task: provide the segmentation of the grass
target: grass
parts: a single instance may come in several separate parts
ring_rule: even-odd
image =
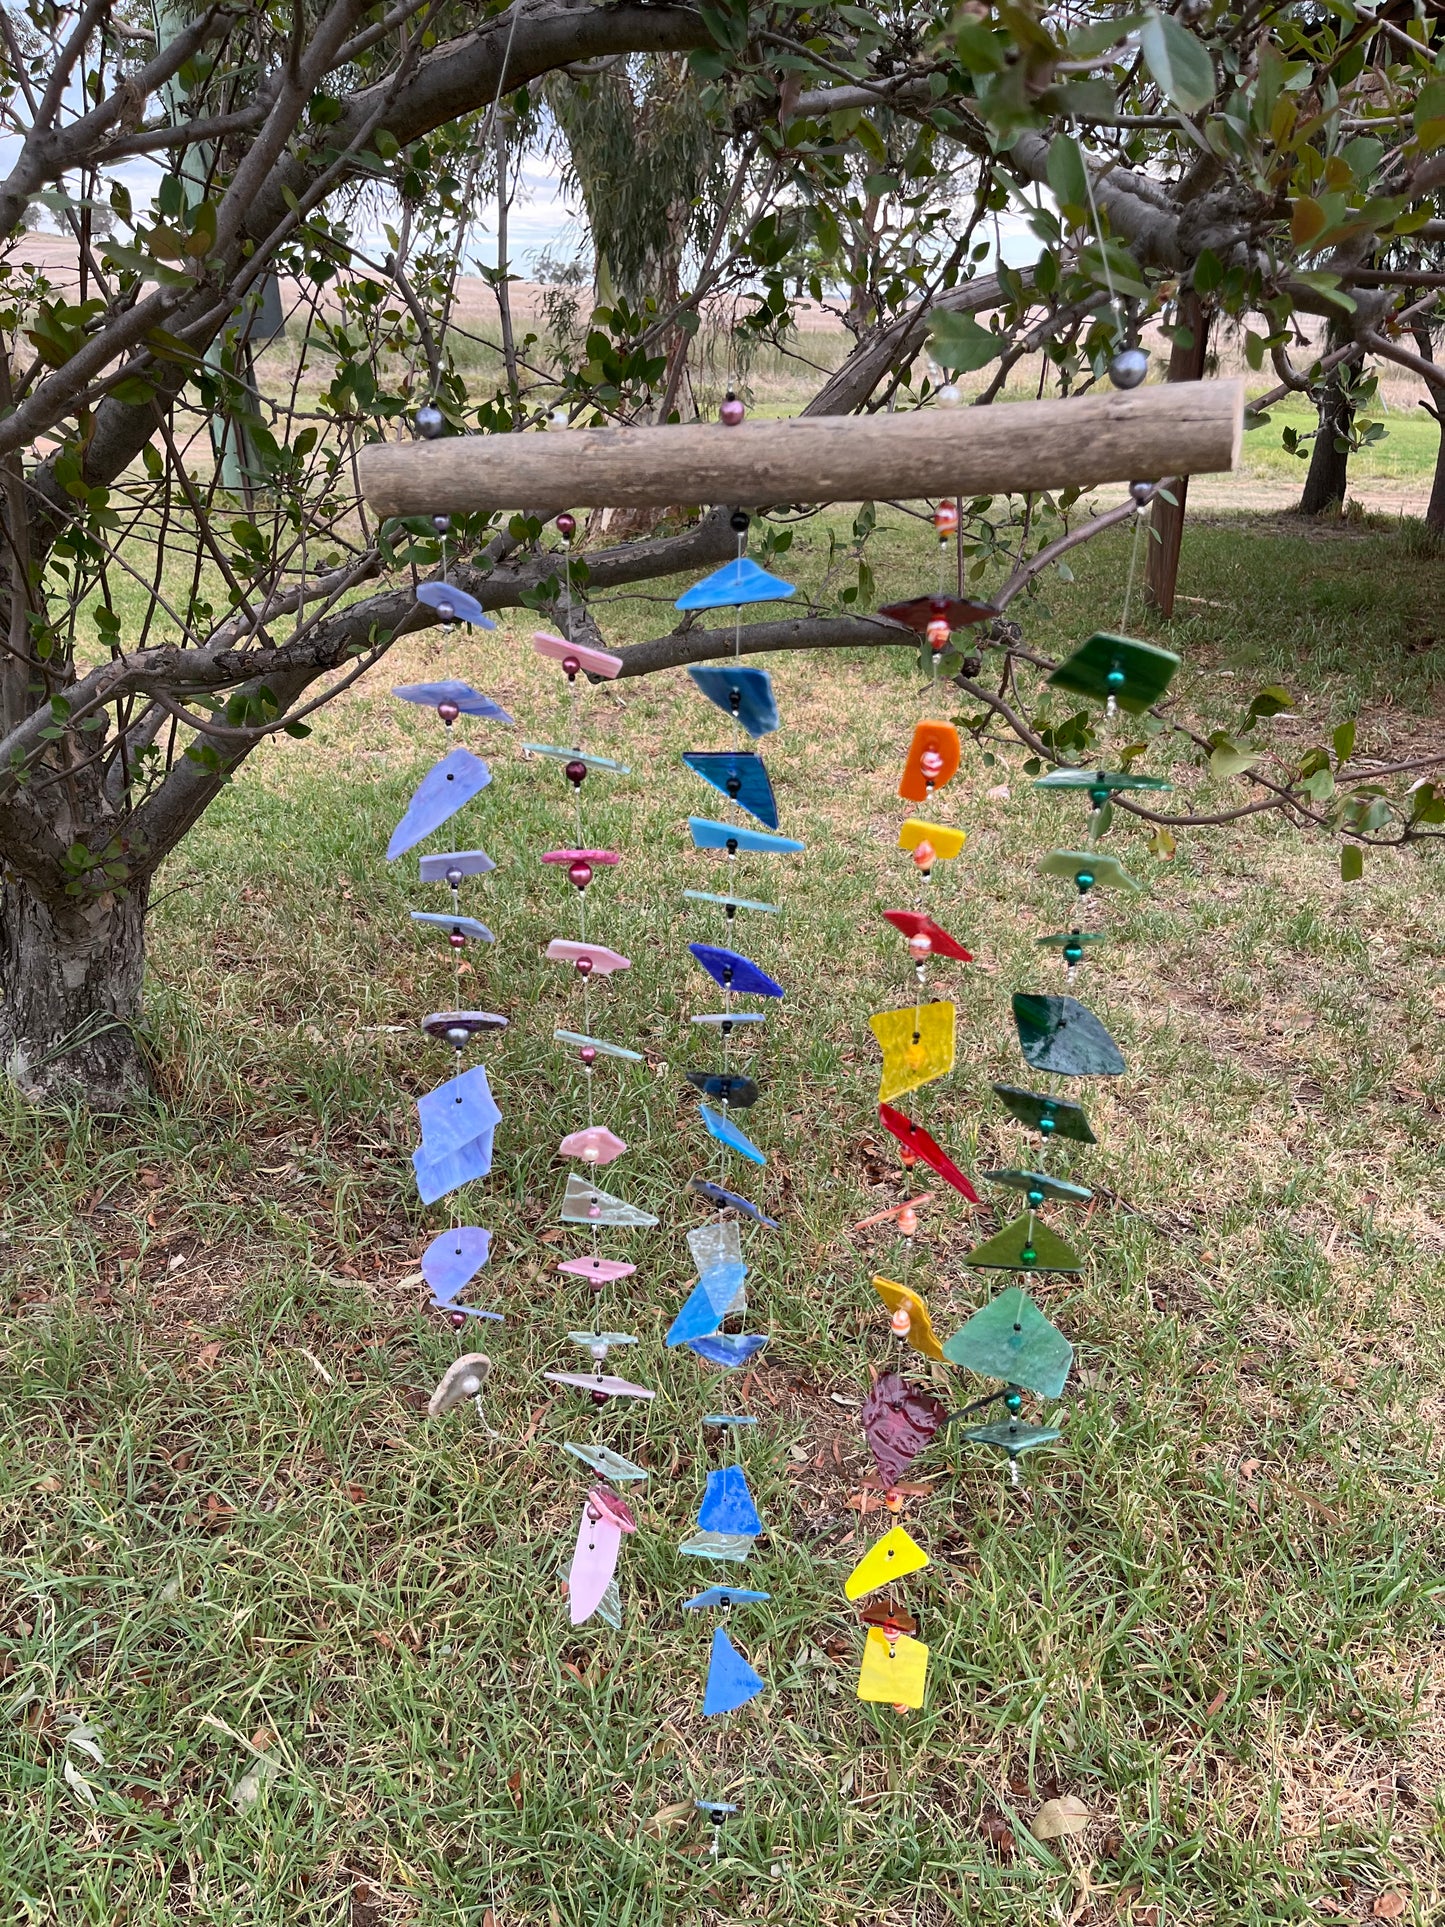
[[[588,740],[632,764],[632,777],[586,784],[587,835],[626,853],[591,891],[591,926],[635,964],[593,993],[598,1030],[647,1050],[647,1065],[599,1073],[598,1112],[634,1147],[610,1176],[663,1225],[607,1244],[640,1264],[607,1316],[642,1337],[634,1368],[658,1399],[592,1417],[540,1383],[587,1307],[556,1283],[557,1138],[579,1120],[579,1077],[549,1035],[578,1016],[577,988],[540,955],[576,913],[534,854],[571,833],[559,774],[478,730],[496,780],[459,822],[499,860],[477,896],[498,939],[465,994],[513,1020],[486,1055],[505,1120],[476,1215],[494,1228],[492,1443],[468,1413],[430,1422],[419,1408],[457,1346],[418,1306],[415,1260],[430,1226],[409,1181],[415,1098],[442,1069],[414,1022],[450,999],[447,959],[405,917],[434,900],[384,842],[439,741],[435,723],[387,699],[388,682],[446,668],[474,676],[541,738],[566,733],[558,693],[515,616],[493,637],[408,643],[369,687],[322,714],[310,745],[272,744],[204,820],[157,890],[149,1012],[163,1096],[153,1112],[119,1122],[8,1109],[0,1229],[8,1306],[0,1346],[0,1891],[15,1922],[465,1927],[904,1927],[1365,1921],[1394,1893],[1421,1927],[1445,1908],[1445,1708],[1440,1451],[1445,1319],[1440,855],[1371,856],[1362,885],[1341,886],[1332,849],[1268,819],[1187,834],[1166,864],[1125,827],[1115,841],[1149,888],[1080,987],[1123,1045],[1130,1074],[1087,1098],[1100,1143],[1061,1162],[1099,1190],[1090,1215],[1051,1219],[1089,1252],[1083,1275],[1037,1281],[1040,1300],[1078,1347],[1059,1449],[1035,1457],[1023,1496],[978,1452],[943,1447],[907,1520],[934,1560],[905,1590],[932,1650],[928,1706],[903,1719],[852,1697],[861,1637],[840,1582],[878,1523],[849,1507],[866,1464],[853,1402],[895,1348],[867,1279],[902,1262],[890,1235],[850,1228],[905,1192],[877,1119],[869,1012],[905,1001],[910,973],[877,910],[907,896],[893,783],[920,699],[898,656],[777,661],[783,732],[765,745],[785,825],[809,853],[746,875],[787,910],[738,934],[790,993],[750,1057],[766,1088],[752,1123],[783,1230],[747,1236],[754,1320],[774,1338],[740,1394],[762,1421],[743,1454],[768,1531],[746,1570],[773,1598],[734,1623],[770,1691],[719,1726],[699,1718],[707,1634],[675,1609],[702,1576],[677,1554],[714,1451],[698,1420],[721,1396],[706,1367],[660,1346],[687,1285],[685,1176],[703,1161],[679,1069],[712,1060],[684,1019],[711,1001],[684,941],[723,933],[679,894],[716,874],[682,829],[703,798],[676,753],[726,734],[680,673],[588,697]],[[1285,536],[1239,521],[1190,526],[1174,644],[1191,713],[1228,726],[1261,681],[1286,680],[1299,713],[1268,728],[1308,742],[1351,713],[1372,753],[1441,741],[1441,572],[1380,530]],[[934,905],[978,961],[937,970],[959,999],[959,1065],[909,1106],[973,1171],[1025,1152],[987,1085],[1020,1073],[1007,1000],[1018,985],[1062,988],[1032,946],[1062,909],[1036,855],[1079,832],[1080,815],[971,749],[939,812],[971,832]],[[596,1434],[650,1464],[640,1530],[624,1549],[625,1632],[568,1628],[559,1590],[585,1480],[555,1442]],[[941,1196],[924,1209],[913,1270],[945,1332],[992,1292],[962,1256],[1000,1218]],[[1030,640],[1055,649],[1118,611],[1125,544],[1105,537],[1026,616]],[[891,522],[878,541],[882,594],[931,576],[925,532]],[[1045,1846],[1028,1824],[1060,1792],[1087,1804],[1087,1831]],[[740,1804],[715,1868],[689,1802],[718,1791]],[[601,614],[618,641],[657,632],[662,606],[622,599]],[[809,523],[787,566],[817,581],[827,544]],[[232,1799],[258,1756],[274,1764],[252,1804]],[[1186,796],[1219,794],[1182,761],[1171,770]]]

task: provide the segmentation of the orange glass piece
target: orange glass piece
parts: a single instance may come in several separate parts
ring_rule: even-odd
[[[916,726],[899,785],[899,795],[910,802],[922,802],[949,782],[958,770],[961,753],[960,739],[953,724],[932,720],[920,720]]]
[[[875,1014],[868,1019],[883,1054],[878,1100],[880,1104],[950,1073],[955,1063],[956,1009],[952,1002],[940,1001]]]
[[[900,826],[898,846],[901,850],[915,851],[921,842],[928,842],[932,847],[934,857],[940,860],[948,860],[958,856],[965,844],[966,835],[964,831],[910,817]]]
[[[898,1321],[893,1328],[905,1338],[910,1346],[925,1357],[942,1362],[945,1354],[933,1330],[927,1305],[921,1296],[908,1286],[881,1276],[875,1276],[871,1282],[884,1303],[895,1316],[902,1310],[908,1317],[907,1329],[901,1329]]]

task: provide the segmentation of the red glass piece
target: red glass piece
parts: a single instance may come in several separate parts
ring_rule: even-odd
[[[899,1481],[947,1419],[947,1408],[939,1400],[894,1373],[881,1375],[862,1405],[860,1417],[863,1431],[882,1476],[890,1485]]]
[[[946,620],[951,630],[963,628],[992,619],[1001,612],[993,605],[955,597],[921,596],[910,600],[882,606],[877,612],[880,616],[912,628],[921,635],[925,635],[930,620],[936,617]]]
[[[931,943],[933,956],[972,962],[972,955],[954,938],[925,913],[907,910],[887,910],[882,913],[885,919],[909,939],[919,935],[927,936]]]
[[[927,1131],[891,1105],[881,1104],[879,1108],[880,1120],[906,1150],[912,1152],[969,1201],[978,1204],[979,1197],[968,1178]]]

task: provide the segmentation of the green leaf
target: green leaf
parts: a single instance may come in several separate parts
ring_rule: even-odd
[[[1353,718],[1335,728],[1332,735],[1332,740],[1336,758],[1338,764],[1344,764],[1352,754],[1356,738],[1356,723]]]
[[[1334,793],[1335,783],[1333,773],[1327,768],[1322,768],[1315,771],[1301,783],[1301,791],[1314,802],[1321,803],[1328,801]]]
[[[1084,160],[1079,144],[1072,136],[1060,132],[1050,143],[1046,159],[1046,173],[1049,186],[1060,205],[1084,210],[1088,206],[1089,189]]]
[[[1140,48],[1151,76],[1169,100],[1184,113],[1197,112],[1209,104],[1215,94],[1215,77],[1211,59],[1204,46],[1173,15],[1153,13],[1146,17],[1140,33]]]
[[[1254,750],[1243,750],[1225,737],[1212,751],[1209,760],[1211,773],[1221,781],[1232,780],[1249,770],[1258,759],[1261,752]]]
[[[1363,872],[1363,851],[1359,846],[1350,844],[1342,846],[1340,853],[1340,874],[1343,881],[1348,882],[1360,880]]]
[[[938,361],[953,373],[967,373],[980,369],[999,356],[1003,346],[1002,338],[982,327],[971,315],[946,312],[937,312],[930,318],[929,333]]]
[[[1280,685],[1269,685],[1259,691],[1251,701],[1249,712],[1251,718],[1275,716],[1292,709],[1292,699],[1287,689]]]

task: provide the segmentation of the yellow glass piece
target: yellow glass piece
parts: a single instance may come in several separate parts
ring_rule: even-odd
[[[844,1582],[845,1597],[852,1602],[929,1565],[928,1556],[903,1527],[894,1528],[866,1552]]]
[[[882,1628],[873,1627],[867,1634],[856,1694],[860,1700],[887,1703],[917,1709],[923,1704],[929,1650],[926,1644],[905,1635],[899,1636],[892,1646]]]
[[[956,1010],[952,1002],[940,1001],[875,1014],[868,1019],[883,1054],[878,1100],[882,1104],[950,1073],[955,1064]]]
[[[907,851],[913,851],[921,841],[926,841],[932,846],[937,860],[948,860],[958,856],[966,841],[966,831],[909,817],[900,827],[898,848]]]
[[[872,1281],[875,1289],[889,1310],[896,1315],[900,1309],[906,1311],[909,1321],[907,1330],[902,1334],[912,1348],[927,1358],[943,1362],[944,1354],[933,1330],[927,1305],[921,1296],[909,1287],[882,1276],[875,1276]]]

